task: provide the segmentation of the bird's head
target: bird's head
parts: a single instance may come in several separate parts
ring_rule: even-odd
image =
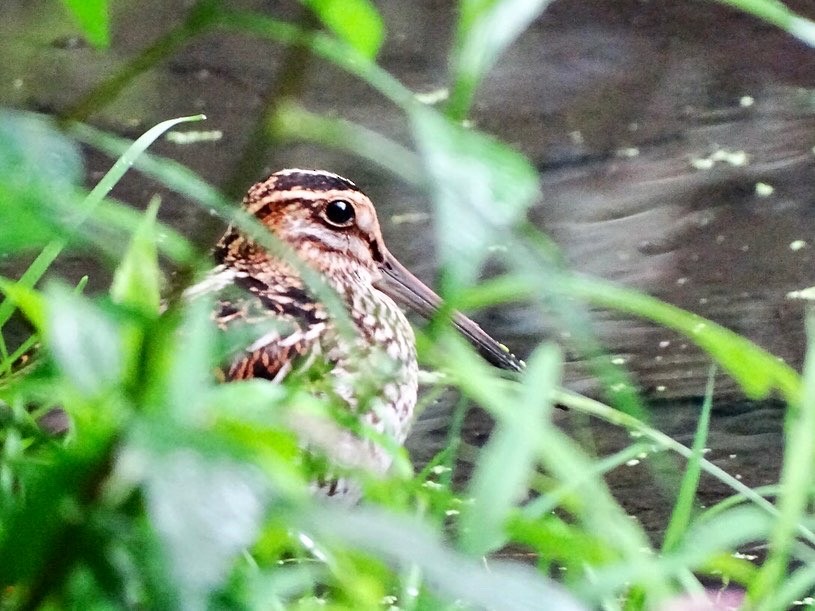
[[[330,279],[352,274],[359,280],[425,317],[432,317],[440,308],[442,300],[397,260],[385,246],[375,209],[370,199],[351,181],[332,173],[315,170],[287,169],[278,172],[250,188],[244,200],[245,210],[259,220],[274,236],[293,249],[304,262]],[[521,362],[471,320],[460,313],[454,313],[453,323],[463,335],[469,339],[490,362],[502,368],[519,371],[523,366]],[[241,257],[241,248],[252,241],[243,240],[234,230],[229,230],[217,247],[224,251],[227,259]]]
[[[275,173],[266,180],[251,187],[244,201],[245,209],[267,227],[273,235],[290,247],[309,265],[321,272],[330,275],[350,270],[369,274],[372,282],[380,276],[379,268],[388,254],[384,244],[375,210],[369,198],[350,181],[337,175],[322,171],[291,169]]]

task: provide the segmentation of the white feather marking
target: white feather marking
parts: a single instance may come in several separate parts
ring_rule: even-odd
[[[245,349],[250,353],[254,352],[272,343],[280,340],[280,335],[279,330],[274,330],[270,331],[259,338]]]
[[[235,270],[227,268],[223,265],[219,265],[211,270],[201,281],[183,291],[183,298],[189,301],[193,300],[204,295],[217,292],[228,286],[234,282],[236,275]]]

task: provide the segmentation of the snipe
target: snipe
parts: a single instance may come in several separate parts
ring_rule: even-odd
[[[258,330],[249,345],[223,371],[227,381],[261,377],[277,382],[291,373],[321,363],[333,392],[370,426],[402,443],[409,431],[417,398],[417,364],[413,330],[396,302],[429,317],[440,307],[441,300],[394,258],[384,244],[374,206],[352,181],[324,171],[289,169],[278,172],[249,189],[243,207],[289,248],[337,293],[353,325],[352,337],[340,332],[330,310],[316,298],[293,266],[272,254],[231,225],[213,251],[218,264],[203,282],[187,290],[188,297],[217,291],[219,299],[214,318],[223,329],[238,324],[256,325]],[[309,444],[318,444],[341,466],[363,466],[383,473],[391,463],[390,454],[375,443],[346,432],[326,432],[318,424],[300,422],[297,428]],[[519,371],[523,364],[467,317],[455,313],[453,323],[494,365]],[[327,495],[348,495],[354,484],[342,479],[321,482],[317,487]],[[270,329],[270,322],[280,323]]]

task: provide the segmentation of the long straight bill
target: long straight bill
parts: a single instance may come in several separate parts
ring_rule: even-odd
[[[377,288],[398,302],[426,318],[430,318],[439,311],[442,304],[441,298],[417,278],[387,251],[384,255],[384,261],[380,268],[383,274],[383,280],[377,283]],[[520,372],[525,368],[523,362],[511,353],[508,348],[493,338],[472,320],[459,312],[454,312],[452,320],[454,327],[475,346],[483,357],[494,366],[508,370]]]

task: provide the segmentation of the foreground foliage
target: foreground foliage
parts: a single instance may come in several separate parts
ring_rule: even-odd
[[[206,256],[156,219],[157,201],[142,216],[106,196],[131,164],[208,210],[213,209],[273,246],[269,238],[210,186],[181,166],[143,153],[156,137],[189,117],[162,123],[132,144],[75,122],[60,130],[44,117],[12,112],[0,114],[0,249],[5,254],[42,249],[21,279],[1,279],[0,328],[18,308],[35,328],[31,339],[11,349],[0,335],[0,575],[2,607],[308,608],[330,605],[334,608],[651,608],[680,594],[702,595],[698,575],[713,575],[744,589],[755,608],[784,608],[815,588],[810,501],[815,427],[815,372],[809,363],[802,377],[744,338],[672,305],[565,270],[547,241],[524,224],[524,213],[537,197],[537,175],[524,157],[487,135],[461,127],[481,79],[505,47],[545,8],[547,2],[463,2],[453,53],[454,77],[445,112],[424,105],[372,61],[382,38],[382,22],[372,5],[355,0],[353,28],[331,2],[307,2],[333,34],[310,34],[310,50],[361,77],[403,110],[412,127],[417,152],[408,151],[358,126],[317,117],[292,104],[279,104],[268,128],[347,147],[426,187],[434,207],[447,299],[453,306],[484,305],[519,298],[532,300],[575,332],[575,349],[596,353],[595,340],[581,330],[588,316],[575,299],[646,317],[689,337],[753,399],[776,393],[789,404],[783,474],[777,487],[753,491],[702,457],[713,392],[709,387],[693,448],[687,448],[643,423],[644,410],[624,373],[603,361],[596,372],[618,388],[616,409],[559,389],[561,351],[548,343],[535,350],[521,379],[503,379],[440,323],[420,337],[423,361],[444,373],[443,381],[489,411],[497,424],[465,489],[453,490],[451,473],[462,441],[453,422],[448,447],[417,474],[400,448],[392,476],[384,482],[365,478],[367,504],[353,508],[321,504],[308,492],[315,465],[304,457],[286,423],[293,412],[334,419],[336,410],[295,383],[279,386],[257,381],[218,385],[210,373],[233,339],[215,335],[206,303],[184,304],[171,296],[163,307],[160,258],[192,274],[206,266]],[[669,527],[657,548],[612,497],[602,478],[606,472],[643,453],[673,458],[681,454],[685,470]],[[549,422],[556,402],[638,432],[631,445],[617,455],[596,459]],[[109,294],[94,296],[55,280],[34,288],[61,251],[79,244],[116,263]],[[267,17],[224,9],[218,1],[197,2],[184,31],[188,39],[216,26],[290,43],[302,40],[299,28]],[[118,159],[109,173],[88,193],[81,188],[82,164],[77,142],[89,144]],[[106,2],[66,2],[95,44],[107,44]],[[694,506],[695,491],[702,470],[731,487],[735,496],[703,512]],[[472,288],[489,245],[511,243],[504,276]],[[774,4],[752,1],[744,7],[800,34],[802,21]],[[73,426],[65,437],[49,436],[36,423],[57,406],[69,414]],[[533,552],[536,567],[486,558],[511,543]],[[760,567],[732,554],[740,545],[768,541],[770,554]],[[83,112],[114,95],[118,76],[86,103]],[[38,341],[42,347],[35,365],[15,365]],[[534,501],[522,502],[526,489],[536,492]]]

